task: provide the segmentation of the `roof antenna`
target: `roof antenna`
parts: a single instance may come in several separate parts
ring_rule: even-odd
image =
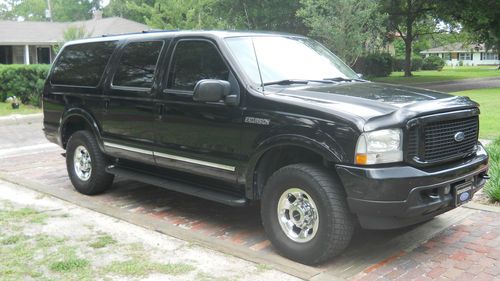
[[[262,92],[265,93],[264,84],[261,71],[259,62],[256,50],[253,38],[251,38],[253,49],[257,65],[258,69],[259,77],[260,77]]]

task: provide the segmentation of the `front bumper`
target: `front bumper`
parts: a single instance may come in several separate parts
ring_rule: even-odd
[[[352,212],[357,215],[362,227],[369,229],[389,229],[402,227],[425,221],[435,216],[455,208],[455,202],[452,186],[468,181],[472,182],[473,194],[483,187],[486,181],[483,177],[488,171],[488,156],[481,144],[475,156],[450,164],[423,169],[410,166],[391,166],[375,168],[343,165],[337,165],[336,169],[346,191],[348,204]],[[449,194],[445,190],[450,190]]]

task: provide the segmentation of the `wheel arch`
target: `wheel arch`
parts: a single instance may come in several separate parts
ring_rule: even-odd
[[[79,108],[74,108],[66,111],[61,119],[59,129],[59,134],[61,141],[62,147],[65,149],[69,139],[72,134],[77,131],[81,130],[85,130],[89,131],[97,138],[97,142],[102,152],[103,150],[103,145],[101,140],[99,127],[95,119],[91,114],[84,110]]]
[[[268,139],[260,144],[251,158],[249,164],[246,174],[246,197],[250,199],[258,200],[267,181],[272,174],[278,169],[287,165],[304,162],[319,163],[327,167],[337,163],[341,162],[341,156],[336,152],[332,150],[323,144],[304,136],[292,135],[281,135]],[[331,173],[335,173],[334,168]]]

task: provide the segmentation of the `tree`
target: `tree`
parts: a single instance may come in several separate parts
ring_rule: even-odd
[[[46,2],[43,0],[23,0],[25,1],[17,0],[10,0],[6,1],[2,8],[2,13],[0,14],[0,18],[8,20],[17,20],[21,17],[26,20],[41,21],[45,20],[45,16]]]
[[[300,6],[299,0],[282,1],[278,0],[149,0],[145,1],[135,0],[111,0],[108,6],[104,8],[104,16],[120,16],[147,24],[155,28],[164,29],[239,29],[283,31],[302,34],[307,33],[307,29],[301,21],[296,18],[296,13]]]
[[[443,0],[439,2],[439,14],[441,17],[449,20],[458,21],[476,42],[485,43],[487,48],[493,48],[500,54],[500,1],[496,0]]]
[[[299,0],[290,0],[286,1],[274,0],[218,0],[216,7],[219,12],[217,16],[224,18],[229,26],[236,29],[265,30],[286,32],[302,34],[306,34],[308,30],[302,21],[297,18],[297,11],[301,8],[301,4]]]
[[[78,26],[72,25],[68,27],[68,28],[64,30],[63,35],[63,42],[61,42],[57,45],[54,45],[52,48],[54,53],[57,54],[66,42],[81,39],[90,37],[92,32],[87,33],[84,26]]]
[[[78,1],[56,0],[51,0],[52,20],[55,21],[71,21],[84,20],[92,18],[93,11],[100,9],[100,0],[82,0]],[[2,8],[0,5],[0,18],[10,20],[17,20],[20,18],[30,21],[48,21],[45,15],[45,10],[48,9],[47,0],[9,0]]]
[[[353,65],[359,56],[363,54],[368,47],[381,40],[382,36],[382,27],[386,17],[380,10],[377,1],[369,0],[339,0],[331,1],[301,0],[302,8],[298,11],[297,15],[302,18],[306,26],[310,28],[310,35],[323,42],[341,58],[349,64]]]
[[[436,12],[436,0],[381,0],[383,10],[389,14],[388,23],[390,30],[394,31],[401,37],[405,44],[405,63],[404,72],[406,77],[412,76],[411,69],[412,45],[414,41],[421,36],[431,34],[438,32],[437,28],[439,20],[431,16]]]
[[[98,10],[101,8],[99,0],[81,0],[77,1],[57,0],[51,0],[52,12],[52,16],[54,21],[65,22],[69,21],[86,20],[91,19],[94,11]]]
[[[144,13],[141,13],[137,7],[144,4],[150,7],[154,7],[156,0],[110,0],[109,4],[103,8],[103,15],[106,17],[110,17],[117,16],[138,22],[146,24],[146,19]],[[130,8],[131,5],[134,8]]]

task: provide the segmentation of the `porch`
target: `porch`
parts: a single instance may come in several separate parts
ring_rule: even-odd
[[[51,45],[0,45],[0,64],[51,64],[55,56]]]

